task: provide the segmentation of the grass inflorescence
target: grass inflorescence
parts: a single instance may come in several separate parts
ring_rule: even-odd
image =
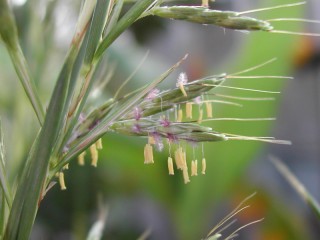
[[[168,168],[169,174],[173,175],[176,169],[181,171],[185,183],[190,182],[189,174],[196,177],[199,172],[206,174],[206,161],[202,145],[202,154],[201,161],[196,159],[188,160],[184,143],[194,146],[206,142],[237,140],[250,140],[286,144],[291,142],[273,139],[269,137],[241,136],[225,132],[220,132],[201,124],[207,121],[268,121],[274,118],[234,118],[214,117],[213,103],[241,106],[236,100],[263,101],[273,98],[242,98],[219,93],[219,89],[225,88],[274,94],[275,92],[247,88],[239,88],[225,85],[225,80],[229,78],[288,78],[280,76],[242,76],[241,74],[252,70],[264,64],[233,74],[220,74],[190,81],[184,72],[179,75],[175,88],[160,90],[158,85],[180,66],[186,56],[162,74],[145,86],[125,95],[120,95],[123,84],[113,97],[107,100],[100,106],[95,106],[93,111],[89,112],[88,99],[97,81],[97,74],[102,72],[103,57],[110,46],[124,31],[141,18],[151,15],[194,22],[202,24],[212,24],[225,28],[251,31],[282,32],[273,28],[271,22],[291,19],[258,20],[244,15],[253,12],[300,5],[301,3],[290,4],[264,9],[241,12],[212,10],[208,8],[208,1],[203,1],[201,6],[161,6],[168,1],[146,0],[133,1],[117,0],[84,0],[75,30],[47,107],[40,100],[38,90],[29,71],[27,62],[19,42],[15,19],[7,0],[0,0],[0,36],[10,56],[17,75],[23,86],[40,124],[40,128],[23,166],[21,175],[14,183],[14,191],[7,181],[4,148],[1,131],[0,154],[1,197],[0,220],[0,236],[7,240],[29,238],[39,205],[46,194],[54,185],[55,179],[59,182],[62,190],[68,189],[64,179],[65,172],[69,167],[69,163],[77,157],[80,165],[84,165],[86,149],[90,152],[92,166],[98,166],[99,151],[102,147],[101,138],[105,133],[114,132],[148,139],[144,152],[144,163],[154,163],[153,148],[162,151],[165,145],[169,145]],[[123,6],[129,2],[134,2],[125,13]],[[304,33],[306,35],[319,35]]]

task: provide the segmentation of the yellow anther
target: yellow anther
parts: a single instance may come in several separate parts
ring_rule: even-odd
[[[169,175],[174,175],[174,172],[173,161],[171,157],[168,157],[168,167]]]
[[[201,108],[199,111],[199,117],[197,122],[200,124],[202,122],[203,116],[203,111]]]
[[[67,164],[63,166],[63,170],[68,170],[69,168],[69,164]]]
[[[91,159],[91,165],[95,167],[97,167],[98,157],[98,153],[97,148],[95,143],[91,145],[89,149],[90,149]]]
[[[84,153],[83,151],[80,155],[79,153],[78,159],[78,163],[81,167],[82,166],[85,164],[85,158],[84,158],[86,154],[85,150]]]
[[[188,172],[188,168],[186,167],[183,168],[183,173],[184,183],[186,184],[190,182],[189,173]]]
[[[175,161],[177,168],[178,169],[183,170],[184,166],[184,155],[181,147],[179,147],[175,152]]]
[[[59,182],[61,190],[66,190],[66,187],[64,179],[64,173],[63,172],[59,172]]]
[[[144,149],[144,162],[145,164],[149,164],[154,163],[153,156],[153,149],[151,145],[150,144],[146,144],[146,145]]]
[[[186,105],[186,118],[192,119],[192,103],[191,102],[187,102]]]
[[[185,90],[184,86],[182,82],[180,82],[179,85],[179,87],[181,91],[186,98],[187,94]]]
[[[202,160],[202,174],[205,174],[206,170],[206,160],[204,157]]]
[[[212,118],[213,117],[212,114],[212,109],[211,102],[205,102],[207,115],[207,118]]]
[[[205,7],[207,7],[205,8],[209,7],[209,0],[202,0],[202,5],[200,6]]]
[[[178,115],[176,121],[178,122],[182,122],[183,117],[183,113],[182,109],[179,109],[178,111]]]
[[[191,176],[197,176],[198,174],[197,175],[198,167],[198,161],[197,160],[193,160],[191,163]]]
[[[100,138],[99,138],[96,143],[96,147],[99,151],[100,150],[103,148],[102,142],[102,139]]]

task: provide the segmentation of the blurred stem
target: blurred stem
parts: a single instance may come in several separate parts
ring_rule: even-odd
[[[3,136],[2,125],[1,120],[0,123],[0,181],[1,187],[3,191],[3,194],[7,203],[10,209],[12,205],[12,197],[11,193],[10,186],[7,180],[5,165],[5,153]]]
[[[270,160],[276,168],[280,173],[296,191],[305,202],[307,203],[314,213],[318,218],[320,221],[320,206],[318,202],[316,200],[308,191],[305,187],[289,169],[288,167],[277,158],[271,155]]]
[[[20,81],[23,86],[26,93],[33,107],[39,121],[40,125],[42,125],[44,120],[44,111],[34,83],[31,80],[26,61],[25,57],[22,51],[19,43],[17,29],[13,14],[8,5],[7,0],[0,0],[0,34],[3,41],[4,42],[10,56],[15,69]]]

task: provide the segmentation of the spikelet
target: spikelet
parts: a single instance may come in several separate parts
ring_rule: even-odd
[[[145,148],[144,149],[144,164],[149,164],[154,163],[153,156],[153,149],[151,145],[150,144],[146,144]]]
[[[59,182],[61,190],[66,190],[66,187],[64,179],[64,173],[63,172],[59,172]]]
[[[212,109],[211,102],[205,102],[206,108],[207,118],[212,118],[213,117],[212,114]]]
[[[97,148],[95,143],[90,146],[91,161],[91,165],[95,167],[97,167],[98,157],[98,153]]]
[[[204,157],[202,160],[202,172],[201,170],[202,174],[205,174],[206,170],[206,160]]]
[[[198,167],[198,161],[197,160],[193,160],[191,163],[191,176],[197,176],[198,174],[197,175]]]
[[[169,175],[174,175],[174,172],[173,161],[171,157],[168,157],[168,169]]]
[[[67,164],[63,166],[63,170],[68,170],[69,168],[69,164]]]
[[[186,105],[186,118],[192,119],[192,103],[191,102],[187,102]]]
[[[84,158],[85,160],[84,156],[85,158],[86,152],[85,151],[83,152],[80,154],[79,153],[78,159],[78,163],[80,166],[84,166],[85,162]]]

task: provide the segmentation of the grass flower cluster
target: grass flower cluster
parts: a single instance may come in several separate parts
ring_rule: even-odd
[[[131,93],[121,96],[118,92],[112,99],[106,99],[103,105],[95,107],[94,111],[88,112],[88,99],[97,81],[97,73],[103,72],[102,59],[111,44],[129,27],[136,21],[149,15],[189,21],[204,24],[214,24],[220,27],[251,31],[256,30],[276,32],[269,22],[244,16],[252,11],[242,13],[210,10],[207,1],[203,1],[202,6],[164,6],[165,1],[145,0],[135,1],[124,14],[123,7],[129,3],[124,0],[85,0],[82,7],[74,34],[47,107],[41,102],[26,60],[19,44],[16,24],[7,0],[0,0],[0,36],[10,56],[17,74],[38,119],[40,127],[26,161],[21,175],[11,187],[7,180],[5,166],[4,143],[0,141],[1,185],[0,196],[4,196],[1,214],[2,227],[0,233],[1,238],[8,240],[15,239],[28,239],[41,201],[57,179],[62,190],[67,188],[64,178],[69,163],[77,157],[79,165],[84,165],[86,151],[90,152],[92,166],[97,166],[99,151],[102,147],[101,137],[109,131],[148,139],[144,149],[144,163],[149,164],[154,162],[153,152],[154,148],[162,152],[166,144],[169,148],[168,171],[171,176],[181,169],[184,182],[189,183],[190,176],[197,176],[199,172],[206,174],[206,159],[203,152],[200,162],[196,159],[188,160],[184,149],[181,143],[185,142],[194,145],[210,142],[233,140],[249,140],[288,144],[289,142],[266,137],[241,136],[217,131],[201,124],[206,121],[228,120],[249,121],[274,120],[270,118],[242,119],[215,118],[212,103],[240,105],[227,99],[237,99],[237,97],[219,94],[219,88],[233,88],[223,84],[227,78],[259,77],[263,76],[239,76],[243,73],[253,70],[259,66],[234,74],[222,74],[189,81],[185,73],[180,74],[174,88],[165,90],[158,89],[158,85],[177,69],[186,57],[183,58],[160,76],[145,86]],[[301,3],[281,6],[282,7],[295,6]],[[255,89],[238,89],[249,91],[260,91]],[[265,76],[275,78],[284,78],[280,76]],[[249,101],[262,99],[248,98]]]

